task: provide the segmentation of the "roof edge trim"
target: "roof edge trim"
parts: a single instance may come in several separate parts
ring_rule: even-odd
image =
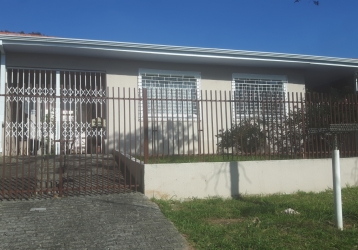
[[[23,46],[40,46],[61,47],[103,50],[108,50],[130,52],[156,54],[164,54],[177,56],[206,57],[228,59],[251,60],[277,61],[297,63],[305,63],[310,64],[332,66],[351,67],[358,68],[358,59],[333,57],[317,56],[294,54],[290,54],[267,52],[260,52],[239,50],[219,49],[193,47],[173,46],[146,44],[104,41],[95,40],[75,39],[64,38],[44,37],[14,36],[0,34],[0,41],[2,41],[3,46],[7,44]]]

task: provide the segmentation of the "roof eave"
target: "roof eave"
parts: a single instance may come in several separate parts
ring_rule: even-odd
[[[23,47],[30,46],[34,46],[52,48],[66,48],[81,49],[90,55],[92,50],[113,51],[131,53],[141,53],[153,56],[154,61],[156,55],[164,55],[177,57],[200,58],[208,58],[226,60],[246,60],[255,61],[278,62],[282,62],[296,64],[306,64],[328,66],[332,66],[358,68],[358,59],[357,59],[317,56],[293,54],[276,53],[221,49],[175,46],[159,45],[105,41],[48,37],[17,36],[5,35],[0,35],[0,40],[4,46],[9,45],[14,45]]]

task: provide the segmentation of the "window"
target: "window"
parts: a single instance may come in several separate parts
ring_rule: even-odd
[[[284,114],[285,110],[283,102],[286,97],[286,86],[287,80],[286,76],[276,75],[267,75],[245,74],[233,74],[232,89],[234,94],[235,104],[233,108],[234,110],[234,115],[238,118],[245,116],[251,117],[252,116],[263,115],[264,112],[267,115],[277,115]]]
[[[196,72],[166,71],[160,70],[139,69],[138,86],[140,95],[142,95],[141,89],[146,88],[148,97],[148,113],[149,117],[168,118],[175,118],[179,119],[196,117],[198,108],[198,104],[200,85],[200,73]]]

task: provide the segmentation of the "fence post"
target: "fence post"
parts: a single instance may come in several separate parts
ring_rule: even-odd
[[[198,154],[200,158],[201,156],[201,133],[200,120],[201,122],[200,117],[200,104],[198,96],[197,96],[196,100],[197,106],[197,123],[198,139]],[[221,94],[220,97],[221,99]],[[221,111],[222,113],[222,110]]]
[[[63,101],[63,92],[64,86],[59,84],[61,82],[56,80],[56,87],[59,91],[58,93],[56,92],[57,97],[56,102],[56,114],[60,114],[55,118],[60,120],[56,120],[57,127],[56,125],[56,133],[59,137],[58,139],[59,143],[56,149],[60,156],[60,162],[59,181],[59,196],[62,197],[63,193],[63,172],[65,163],[64,160],[64,141],[63,137],[60,136],[61,134],[61,129],[63,121],[63,112],[61,109],[61,105],[60,105]]]
[[[144,135],[144,164],[146,164],[148,163],[149,153],[149,143],[148,130],[149,132],[148,125],[148,104],[147,93],[147,89],[145,88],[142,89],[143,105],[143,117]]]

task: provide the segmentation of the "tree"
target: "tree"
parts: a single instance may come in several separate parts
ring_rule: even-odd
[[[315,4],[317,6],[319,6],[319,1],[314,0],[310,0],[311,3],[312,1],[314,5]],[[302,1],[300,0],[294,0],[294,3],[298,3]]]
[[[31,32],[27,33],[23,31],[17,32],[10,31],[6,30],[0,30],[0,32],[10,33],[19,34],[24,34],[22,35],[26,34],[31,35],[46,36],[40,32]]]

